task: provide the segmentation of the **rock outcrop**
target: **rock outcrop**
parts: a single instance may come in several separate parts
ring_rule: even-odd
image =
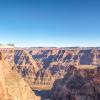
[[[73,66],[70,66],[68,71],[64,78],[59,80],[55,81],[54,85],[51,91],[51,100],[100,100],[100,67],[99,67],[96,69],[91,70],[90,68],[90,70],[86,69],[87,70],[82,69],[82,70],[77,69]],[[82,72],[84,73],[81,73]]]
[[[16,72],[12,71],[12,67],[8,64],[10,63],[4,62],[2,62],[0,58],[0,100],[40,100],[40,98],[35,95],[32,91],[28,84],[26,83],[25,82],[20,75]]]

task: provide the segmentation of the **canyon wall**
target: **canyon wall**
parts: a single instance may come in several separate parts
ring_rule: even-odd
[[[68,71],[66,75],[65,75],[63,79],[56,80],[53,87],[51,91],[51,100],[100,100],[100,67],[98,67],[94,69],[77,69],[76,67],[72,66],[71,65],[68,69]]]
[[[51,100],[100,100],[97,98],[100,98],[99,94],[100,74],[99,76],[100,56],[100,49],[98,48],[53,48],[30,48],[26,49],[26,48],[17,49],[15,48],[14,52],[10,51],[9,52],[5,51],[5,53],[4,57],[5,61],[9,62],[11,67],[12,72],[17,73],[19,73],[26,82],[31,88],[33,90],[51,90]],[[9,76],[8,79],[10,79]],[[23,87],[24,89],[26,88],[24,87]],[[3,91],[2,88],[1,91]]]
[[[47,84],[52,86],[54,81],[58,79],[63,78],[66,73],[69,66],[72,65],[73,65],[79,69],[92,69],[100,65],[100,49],[96,48],[73,48],[69,49],[63,48],[38,48],[34,49],[27,48],[29,49],[19,49],[21,50],[16,49],[15,52],[14,59],[15,67],[14,65],[13,69],[20,73],[27,83],[31,85],[30,86],[34,88],[35,84]]]

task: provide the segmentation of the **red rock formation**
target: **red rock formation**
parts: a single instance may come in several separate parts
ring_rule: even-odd
[[[0,100],[40,100],[40,98],[35,95],[32,91],[28,84],[26,83],[25,82],[22,78],[17,72],[13,71],[11,66],[10,65],[8,60],[8,62],[6,61],[3,62],[3,60],[0,52]]]
[[[92,69],[100,65],[100,50],[92,48],[83,48],[85,49],[77,48],[73,48],[69,49],[63,48],[38,48],[32,49],[32,47],[30,51],[30,49],[25,50],[23,49],[17,50],[16,48],[15,52],[15,56],[14,59],[15,67],[14,65],[13,70],[15,70],[20,73],[27,83],[32,86],[32,85],[36,80],[39,76],[40,78],[41,83],[43,78],[44,80],[44,76],[56,77],[53,80],[59,79],[63,77],[67,71],[69,66],[72,65],[73,65],[80,69]],[[81,74],[85,77],[87,76],[83,73],[85,72],[81,70],[80,74]],[[47,71],[51,72],[47,75],[46,71]],[[11,58],[13,57],[9,57],[9,59]],[[86,75],[88,73],[87,71]],[[46,77],[45,78],[46,80]]]
[[[89,77],[91,76],[89,75],[87,75],[91,73],[92,72],[88,73],[87,74],[85,77],[82,77],[84,76],[80,74],[80,72],[82,70],[79,70],[73,67],[74,68],[70,68],[68,72],[63,79],[58,80],[54,83],[54,87],[52,89],[51,94],[52,92],[51,99],[54,100],[100,100],[100,72],[99,74],[100,70],[96,71],[96,69],[93,70],[93,72],[95,73],[91,74],[93,76]],[[87,69],[82,72],[84,73],[89,70]],[[99,66],[98,69],[100,69]],[[73,73],[70,73],[71,72]]]

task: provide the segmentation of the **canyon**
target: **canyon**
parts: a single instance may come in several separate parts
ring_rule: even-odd
[[[66,48],[60,48],[52,47],[48,48],[44,47],[45,48],[40,47],[38,48],[14,48],[14,50],[5,49],[4,51],[5,55],[4,56],[4,60],[7,62],[9,62],[9,66],[11,66],[11,70],[13,73],[17,73],[33,91],[37,90],[41,91],[46,90],[44,91],[49,91],[49,95],[47,96],[43,96],[46,97],[41,99],[43,100],[47,99],[54,100],[99,100],[100,96],[99,94],[100,92],[99,88],[100,82],[99,72],[100,60],[100,48],[91,48],[93,47],[87,48],[72,47]],[[36,95],[36,94],[32,93],[38,98]],[[21,99],[21,100],[25,100],[25,99]],[[26,99],[26,100],[30,100],[28,99]]]
[[[84,49],[78,48],[72,48],[68,49],[60,48],[29,48],[27,49],[15,50],[15,54],[14,61],[15,63],[14,70],[18,71],[20,74],[25,80],[29,85],[30,83],[31,88],[36,89],[34,88],[38,89],[37,88],[41,90],[42,89],[51,89],[55,80],[59,79],[64,77],[64,76],[67,72],[68,67],[72,65],[78,68],[79,69],[91,69],[95,68],[100,65],[100,50],[95,48],[82,48]],[[37,86],[38,83],[38,88]]]

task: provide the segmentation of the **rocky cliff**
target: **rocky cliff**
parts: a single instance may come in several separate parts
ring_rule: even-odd
[[[51,94],[51,100],[99,100],[99,82],[100,78],[99,76],[100,56],[100,49],[98,48],[54,48],[30,48],[26,49],[15,49],[14,54],[14,61],[12,58],[12,55],[5,55],[5,60],[9,60],[10,64],[12,64],[13,65],[12,70],[13,71],[17,73],[18,72],[24,79],[33,90],[47,90],[52,88]],[[85,91],[86,89],[86,93]]]
[[[51,100],[100,100],[100,67],[98,67],[95,69],[82,69],[80,70],[73,66],[70,66],[67,73],[64,77],[63,79],[57,80],[55,82],[53,87],[51,91]]]
[[[9,63],[10,62],[4,61],[2,61],[1,52],[0,54],[0,100],[40,100],[40,98],[35,95],[32,91],[30,87],[18,73],[13,70],[12,69],[12,68]]]
[[[40,81],[43,83],[44,81],[51,80],[51,76],[52,77],[55,77],[52,80],[55,80],[59,78],[62,78],[65,74],[68,67],[68,66],[73,65],[80,69],[84,69],[88,68],[90,69],[95,68],[95,67],[100,65],[100,50],[97,48],[72,48],[68,49],[62,48],[37,48],[33,49],[27,49],[15,50],[15,54],[14,61],[16,67],[13,68],[18,71],[27,82],[32,85],[32,83]],[[44,77],[47,77],[47,79],[45,78],[44,80]]]

